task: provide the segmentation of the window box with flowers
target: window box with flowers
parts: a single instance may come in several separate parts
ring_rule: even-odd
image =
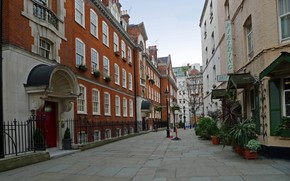
[[[110,76],[107,76],[103,79],[107,82],[110,82],[111,81],[111,77]]]
[[[116,51],[114,52],[116,56],[120,56],[120,52],[118,51]]]
[[[100,70],[95,70],[94,69],[93,74],[95,77],[100,77],[101,75],[101,74]]]
[[[156,82],[152,79],[149,79],[149,82],[153,84]]]
[[[275,133],[273,133],[277,136],[284,137],[290,137],[290,118],[283,116],[281,121],[277,128],[275,129]]]
[[[87,69],[86,65],[81,64],[80,66],[79,64],[77,68],[82,71],[86,71]]]
[[[158,104],[155,108],[155,111],[161,112],[162,111],[162,107],[159,105]]]

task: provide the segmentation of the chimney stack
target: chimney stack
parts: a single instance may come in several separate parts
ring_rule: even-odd
[[[130,17],[128,13],[127,14],[127,10],[122,10],[121,13],[121,17],[129,26],[129,21]]]
[[[157,52],[158,50],[156,45],[152,46],[149,46],[148,50],[149,48],[149,54],[150,60],[152,60],[152,56],[156,61],[157,59]]]

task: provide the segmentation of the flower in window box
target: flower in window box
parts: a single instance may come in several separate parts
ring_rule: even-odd
[[[161,112],[162,111],[162,107],[159,105],[158,104],[155,108],[155,111]]]
[[[111,81],[111,77],[110,76],[107,76],[103,79],[107,82],[110,82]]]
[[[114,55],[120,56],[120,52],[118,51],[113,52],[116,54]]]
[[[99,70],[95,70],[94,69],[93,74],[95,77],[100,77],[101,76],[101,72]]]
[[[156,82],[152,79],[149,79],[149,82],[153,84]]]
[[[86,71],[87,69],[86,65],[80,64],[82,65],[78,65],[78,69],[82,71]]]

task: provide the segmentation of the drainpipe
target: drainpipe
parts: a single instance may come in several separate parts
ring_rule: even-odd
[[[135,128],[134,132],[137,133],[138,131],[138,127],[137,112],[137,84],[136,67],[137,67],[136,62],[137,62],[136,59],[136,51],[138,51],[138,47],[137,46],[136,50],[133,51],[134,55],[133,57],[135,58],[131,61],[134,61],[133,68],[134,66],[134,74],[133,78],[134,82],[133,80],[134,84],[134,101],[135,103],[134,102],[135,107],[134,105],[135,119]]]
[[[3,34],[2,29],[2,15],[3,11],[2,4],[2,0],[0,0],[0,158],[4,158],[4,126],[4,122],[3,117],[4,119],[3,112],[3,82],[2,77],[3,79],[2,72],[2,61],[3,63],[2,56],[2,42],[3,42],[2,38]]]

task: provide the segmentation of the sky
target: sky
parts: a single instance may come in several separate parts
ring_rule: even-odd
[[[202,64],[201,37],[199,23],[204,3],[204,0],[119,0],[122,6],[122,10],[127,10],[130,17],[129,24],[135,24],[144,23],[146,31],[148,37],[147,46],[157,45],[158,53],[158,57],[164,57],[170,54],[173,66],[174,67],[183,66],[189,63],[191,64],[198,63]]]

